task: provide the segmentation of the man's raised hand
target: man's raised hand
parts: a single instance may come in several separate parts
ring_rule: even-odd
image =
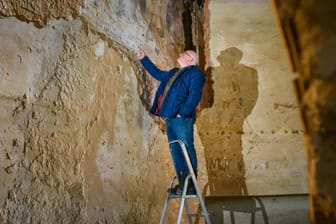
[[[139,48],[137,55],[136,55],[138,60],[142,60],[145,56],[145,54],[143,50]]]

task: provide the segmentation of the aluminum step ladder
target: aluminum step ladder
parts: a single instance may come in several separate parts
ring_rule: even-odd
[[[163,224],[166,214],[168,208],[168,204],[170,199],[180,199],[180,204],[177,222],[177,224],[181,224],[183,209],[185,206],[186,213],[188,218],[189,224],[192,224],[192,217],[195,216],[198,218],[200,217],[204,217],[207,224],[211,224],[205,205],[202,195],[197,182],[196,177],[194,172],[184,143],[180,140],[169,141],[169,145],[174,144],[179,144],[182,150],[184,156],[186,160],[189,171],[189,175],[185,179],[183,190],[181,195],[174,194],[169,191],[173,186],[174,180],[178,178],[175,175],[172,179],[169,186],[163,210],[160,221],[160,224]],[[199,200],[200,206],[202,210],[202,213],[191,213],[187,201],[187,200],[191,198],[196,198]],[[193,183],[195,188],[196,194],[190,194],[192,195],[187,194],[187,190],[190,178]]]

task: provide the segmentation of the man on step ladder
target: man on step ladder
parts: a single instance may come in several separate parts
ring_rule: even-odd
[[[198,64],[198,57],[195,51],[191,50],[187,50],[179,54],[179,57],[177,58],[178,68],[173,68],[167,71],[160,70],[145,54],[143,50],[140,49],[136,56],[143,66],[150,75],[161,82],[156,92],[153,105],[150,111],[153,114],[165,120],[166,131],[169,143],[175,140],[181,140],[185,145],[195,176],[197,176],[197,168],[198,168],[196,152],[194,146],[194,131],[193,126],[196,119],[196,108],[200,101],[202,94],[202,90],[205,83],[205,76],[203,72],[195,66]],[[182,193],[185,179],[190,173],[184,156],[180,144],[170,144],[170,151],[178,180],[178,184],[169,189],[170,193],[178,195]],[[195,188],[192,182],[188,185],[187,194],[195,194]]]

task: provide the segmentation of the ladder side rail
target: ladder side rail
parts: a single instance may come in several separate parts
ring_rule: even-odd
[[[184,142],[181,140],[174,140],[169,142],[169,144],[179,143],[177,144],[179,144],[181,148],[186,161],[188,167],[191,174],[192,181],[193,181],[196,192],[197,195],[202,209],[204,213],[206,221],[209,224],[211,224],[211,222],[208,215],[200,190],[198,186],[195,174],[193,168],[191,164],[190,159],[185,146]]]
[[[168,192],[165,200],[164,206],[161,217],[160,222],[160,224],[163,224],[164,222],[164,221],[166,214],[168,206],[169,200],[170,199],[168,194],[169,194]]]
[[[164,221],[166,214],[168,206],[168,205],[170,198],[170,193],[168,192],[165,200],[164,207],[162,211],[162,214],[160,220],[160,224],[163,224],[164,222]],[[174,182],[177,177],[175,175],[171,180],[169,186],[169,188],[172,188]]]
[[[185,183],[181,197],[181,201],[178,215],[177,224],[180,224],[182,219],[183,209],[184,205],[185,207],[186,197],[187,190],[187,186]]]
[[[189,223],[190,224],[192,224],[192,217],[190,213],[190,210],[188,204],[188,200],[186,200],[185,203],[185,208],[187,215]]]

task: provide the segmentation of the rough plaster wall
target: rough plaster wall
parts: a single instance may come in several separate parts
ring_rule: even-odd
[[[83,0],[73,0],[69,1],[65,0],[41,1],[36,1],[30,0],[26,1],[10,0],[0,0],[0,14],[6,16],[17,16],[22,20],[34,22],[35,26],[42,27],[48,24],[51,19],[64,18],[69,18],[77,15],[84,2]]]
[[[141,44],[150,56],[163,67],[172,66],[175,62],[172,58],[182,46],[183,41],[179,19],[181,4],[171,6],[165,0],[159,3],[148,1],[126,1],[121,2],[108,1],[87,1],[80,12],[81,2],[63,2],[27,1],[0,1],[2,16],[14,16],[25,22],[12,18],[0,18],[1,40],[1,112],[0,159],[1,165],[0,222],[15,223],[106,223],[156,223],[160,215],[167,186],[173,173],[173,169],[164,135],[158,127],[159,122],[150,118],[147,111],[156,83],[143,72],[134,61],[133,57],[137,47]],[[173,211],[168,214],[168,221],[176,219]],[[53,20],[65,17],[69,20]]]
[[[0,220],[14,223],[23,221],[29,223],[39,222],[62,223],[152,223],[157,223],[162,207],[165,191],[173,170],[164,135],[145,110],[149,106],[152,93],[156,83],[139,71],[132,59],[136,46],[142,45],[149,55],[164,69],[175,64],[174,57],[182,47],[183,40],[179,15],[181,8],[179,4],[172,6],[166,1],[109,1],[63,2],[57,1],[54,5],[44,1],[0,1],[2,16],[14,16],[26,22],[5,18],[1,18],[1,52],[5,52],[1,58],[1,105],[0,161],[3,165],[0,173],[1,183]],[[206,172],[204,158],[215,161],[207,165],[207,170],[214,166],[221,175],[226,165],[222,162],[229,159],[238,168],[227,173],[241,177],[244,166],[250,162],[258,179],[251,174],[249,180],[257,184],[247,184],[249,193],[269,193],[268,188],[278,183],[262,182],[270,176],[263,164],[269,157],[261,159],[264,152],[275,145],[274,151],[282,151],[283,139],[271,144],[279,136],[287,139],[291,129],[285,129],[276,137],[271,136],[268,141],[256,134],[262,131],[269,133],[270,129],[258,130],[251,135],[259,138],[258,153],[245,153],[242,161],[241,148],[236,147],[241,134],[242,120],[236,120],[229,129],[218,131],[230,137],[234,131],[239,131],[225,147],[239,150],[228,157],[219,154],[206,154],[212,139],[206,133],[210,128],[207,118],[202,117],[197,125],[195,136],[200,162],[200,179],[202,189],[211,170]],[[214,47],[222,51],[223,42],[236,59],[242,51],[244,61],[249,54],[249,60],[238,66],[238,73],[242,70],[251,77],[249,83],[255,86],[255,72],[260,79],[260,72],[271,68],[258,67],[253,59],[257,55],[246,45],[234,44],[220,39]],[[246,116],[263,92],[255,89],[249,102],[249,108],[238,108],[242,116]],[[219,90],[218,86],[228,84],[218,81],[215,91],[226,96],[238,97],[231,87],[230,91]],[[173,203],[174,208],[170,210],[168,222],[173,222],[177,205]],[[277,165],[288,167],[294,163],[285,163],[284,157],[280,156]],[[280,104],[270,104],[270,108],[282,108],[283,113],[289,112]],[[214,68],[214,79],[223,72]],[[256,112],[254,120],[266,114]],[[55,21],[54,18],[67,18],[69,21]],[[296,183],[289,189],[300,189]],[[29,21],[43,29],[36,29]],[[262,190],[253,192],[261,184]],[[230,186],[230,194],[237,191]],[[236,63],[230,63],[226,68],[231,68]],[[235,105],[240,106],[240,101],[235,99]],[[227,77],[233,79],[232,74],[226,73]],[[273,29],[273,24],[263,28]],[[220,52],[211,57],[213,61]],[[288,75],[286,65],[283,73]],[[294,145],[301,145],[294,139]],[[258,178],[265,175],[261,182]],[[282,152],[286,156],[292,153]],[[262,16],[265,11],[258,11]],[[265,125],[266,121],[257,123]],[[249,130],[245,125],[243,131]],[[265,82],[265,90],[269,83]],[[257,156],[252,158],[245,155]]]
[[[183,48],[183,36],[181,18],[182,2],[179,1],[174,4],[168,0],[163,1],[145,0],[138,0],[134,1],[130,0],[122,1],[105,1],[99,0],[97,1],[88,1],[81,11],[81,16],[86,19],[89,25],[94,27],[98,31],[105,34],[129,49],[131,53],[135,53],[139,47],[143,48],[153,59],[159,66],[166,68],[176,64],[175,58]]]
[[[198,123],[202,128],[200,132],[201,139],[205,149],[206,166],[209,178],[209,188],[212,195],[276,194],[307,193],[306,166],[302,137],[303,131],[299,115],[298,108],[291,83],[294,77],[290,69],[272,13],[269,3],[230,3],[210,2],[209,10],[210,18],[210,50],[214,97],[213,107],[202,110]]]
[[[31,24],[27,25],[14,19],[2,19],[1,24],[6,35],[1,35],[3,46],[2,52],[6,52],[6,68],[1,67],[3,72],[8,73],[2,83],[7,88],[2,88],[2,147],[1,160],[4,165],[1,175],[3,182],[1,208],[2,219],[15,223],[25,222],[68,223],[91,223],[106,221],[120,223],[148,223],[151,206],[157,202],[156,193],[156,184],[150,176],[158,176],[157,166],[165,168],[165,163],[159,165],[159,160],[155,145],[155,129],[140,100],[138,91],[134,65],[124,53],[110,46],[98,36],[85,32],[85,26],[79,21],[71,23],[65,22],[54,22],[50,27],[39,30]]]
[[[322,2],[318,1],[273,1],[277,7],[279,20],[283,30],[289,54],[291,57],[294,70],[299,73],[298,90],[302,115],[304,121],[307,134],[305,135],[306,149],[308,160],[309,186],[310,196],[311,215],[313,223],[336,223],[336,181],[335,167],[336,153],[335,130],[336,124],[335,119],[336,109],[336,84],[335,79],[336,69],[334,59],[335,58],[336,40],[335,32],[336,32],[335,2],[331,0]]]
[[[40,115],[32,110],[32,105],[39,101],[40,95],[52,76],[49,72],[57,68],[56,59],[61,56],[63,41],[56,45],[52,44],[62,39],[62,31],[57,31],[51,28],[40,32],[31,24],[28,26],[13,19],[7,20],[1,20],[1,50],[2,54],[1,63],[1,112],[1,130],[1,159],[3,167],[1,170],[1,182],[6,185],[2,188],[1,199],[1,215],[3,219],[15,222],[26,221],[39,215],[35,209],[28,204],[33,204],[37,205],[39,200],[44,201],[47,197],[43,188],[54,183],[48,172],[53,172],[54,164],[52,160],[46,160],[47,150],[44,155],[31,149],[33,144],[44,144],[43,138],[45,133],[41,133],[40,137],[33,140],[32,136],[38,131],[43,130],[36,126],[33,132],[31,124],[33,120],[28,121],[27,117],[36,118]],[[41,108],[47,111],[46,117],[49,118],[50,110],[48,110],[48,103],[44,106],[43,102],[40,102]],[[50,170],[40,170],[38,166],[51,166]],[[44,123],[53,122],[51,116],[50,119],[46,119]],[[65,206],[64,209],[68,210],[72,203],[71,202],[69,207]],[[55,196],[55,191],[52,192],[51,197]],[[29,218],[28,211],[32,211]],[[38,184],[43,181],[46,184]],[[74,191],[77,185],[73,185]],[[32,192],[32,188],[38,188]],[[45,43],[49,47],[44,47]],[[80,187],[76,190],[80,191]]]

